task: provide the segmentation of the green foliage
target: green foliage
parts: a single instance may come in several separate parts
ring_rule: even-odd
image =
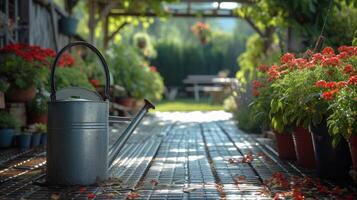
[[[36,123],[34,126],[36,134],[37,133],[47,133],[47,125],[42,123]]]
[[[340,8],[334,7],[332,12],[327,21],[325,31],[324,31],[326,39],[326,45],[334,47],[337,47],[343,44],[350,45],[354,38],[354,34],[357,30],[357,9],[356,4],[349,4],[341,3]]]
[[[5,76],[8,80],[12,87],[15,87],[21,89],[28,89],[34,86],[39,88],[43,86],[43,85],[47,80],[48,69],[44,67],[35,65],[13,54],[5,54],[2,64],[1,62],[0,74]]]
[[[2,111],[0,111],[0,129],[5,129],[9,128],[12,129],[19,128],[20,125],[16,118],[10,114],[6,112]]]
[[[35,98],[29,102],[27,104],[27,112],[28,112],[33,116],[39,116],[39,115],[47,113],[47,106],[48,98],[43,95],[39,93],[40,94],[37,94]]]
[[[251,108],[247,107],[239,107],[237,111],[233,112],[234,116],[234,117],[238,122],[238,127],[244,131],[245,131],[249,133],[260,133],[261,131],[262,121],[258,120],[261,118],[256,118],[256,113]]]
[[[158,54],[156,58],[152,60],[152,64],[156,66],[164,78],[166,86],[182,86],[182,80],[185,79],[188,74],[216,74],[220,71],[229,69],[230,75],[234,75],[238,68],[236,61],[236,56],[244,51],[244,43],[246,39],[252,31],[244,21],[238,20],[236,28],[233,34],[217,30],[220,28],[214,21],[207,21],[211,28],[211,34],[210,39],[205,45],[201,45],[200,42],[191,31],[190,28],[196,21],[187,19],[187,21],[180,19],[175,19],[152,26],[149,31],[151,35],[157,37],[157,41],[155,45]]]
[[[257,66],[261,65],[262,63],[269,64],[267,65],[277,63],[281,54],[280,52],[275,49],[271,49],[270,51],[266,52],[264,52],[264,42],[262,38],[257,34],[253,34],[247,41],[246,46],[246,51],[239,56],[237,60],[240,66],[240,70],[236,73],[236,77],[240,80],[241,83],[245,84],[256,77],[258,75],[256,71]]]
[[[163,81],[160,75],[147,65],[145,61],[135,48],[127,44],[119,44],[111,47],[111,51],[109,52],[110,58],[110,65],[112,66],[112,70],[114,74],[114,83],[123,86],[129,96],[139,99],[147,98],[151,100],[161,100],[163,91],[164,90]]]
[[[9,84],[5,81],[1,79],[0,80],[0,92],[7,92],[5,91],[9,88]]]
[[[70,86],[87,88],[92,90],[94,88],[93,87],[88,80],[88,77],[84,71],[77,67],[66,67],[64,68],[57,68],[56,71],[55,77],[56,81],[56,85],[57,89],[68,87]]]
[[[155,58],[157,54],[155,50],[150,37],[147,33],[143,32],[138,32],[133,36],[133,40],[134,46],[138,47],[140,51],[145,57],[150,58]]]

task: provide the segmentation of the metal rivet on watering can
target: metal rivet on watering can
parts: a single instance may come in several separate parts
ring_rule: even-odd
[[[138,113],[118,140],[110,150],[110,155],[108,155],[109,103],[109,86],[110,80],[108,67],[101,53],[93,46],[85,42],[75,42],[67,45],[58,53],[52,65],[51,78],[51,100],[48,104],[48,134],[47,157],[47,183],[50,185],[88,185],[96,183],[98,181],[105,181],[108,177],[108,156],[111,163],[122,148],[129,137],[149,109],[154,107],[149,101],[145,100],[145,105]],[[56,93],[55,84],[55,67],[61,55],[70,48],[78,45],[87,47],[97,54],[104,68],[106,79],[106,83],[103,101],[98,93],[85,89],[72,87],[62,89]],[[111,117],[111,122],[116,121],[128,121],[128,118]]]

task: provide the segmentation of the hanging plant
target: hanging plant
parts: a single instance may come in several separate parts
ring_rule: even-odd
[[[206,44],[208,41],[209,36],[211,32],[209,25],[202,22],[197,22],[196,24],[191,27],[192,32],[197,36],[201,43],[202,44]]]

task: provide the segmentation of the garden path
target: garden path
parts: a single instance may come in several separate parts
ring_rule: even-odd
[[[291,178],[296,181],[306,175],[312,174],[313,172],[296,167],[294,163],[279,160],[274,150],[251,136],[239,130],[231,119],[231,115],[223,111],[213,111],[209,112],[158,112],[144,120],[130,139],[109,170],[112,180],[94,186],[80,187],[44,187],[41,183],[45,178],[45,152],[42,148],[22,151],[12,149],[0,151],[0,199],[89,199],[93,198],[100,199],[236,199],[271,199],[277,193],[291,191],[284,195],[291,195],[294,191],[281,187],[283,182]],[[113,125],[111,129],[111,145],[119,135],[124,126]],[[322,194],[317,191],[310,191],[306,194],[320,199]],[[334,188],[333,184],[329,182],[323,183],[329,188]]]

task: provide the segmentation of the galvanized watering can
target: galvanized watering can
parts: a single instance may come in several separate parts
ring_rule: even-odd
[[[48,104],[48,134],[47,157],[47,185],[88,185],[96,183],[98,181],[105,181],[108,177],[108,168],[113,162],[121,149],[149,109],[155,107],[147,100],[145,100],[145,105],[132,120],[130,118],[109,116],[109,87],[110,81],[109,74],[109,70],[104,58],[98,50],[90,44],[85,42],[75,42],[67,45],[58,53],[52,65],[51,78],[51,98]],[[104,68],[106,79],[106,83],[104,93],[104,99],[96,92],[81,88],[72,87],[63,89],[56,92],[55,81],[55,71],[57,62],[63,53],[70,48],[78,45],[87,47],[93,51],[99,58]],[[109,122],[120,122],[123,121],[132,121],[120,136],[111,149],[108,149],[108,140]]]

